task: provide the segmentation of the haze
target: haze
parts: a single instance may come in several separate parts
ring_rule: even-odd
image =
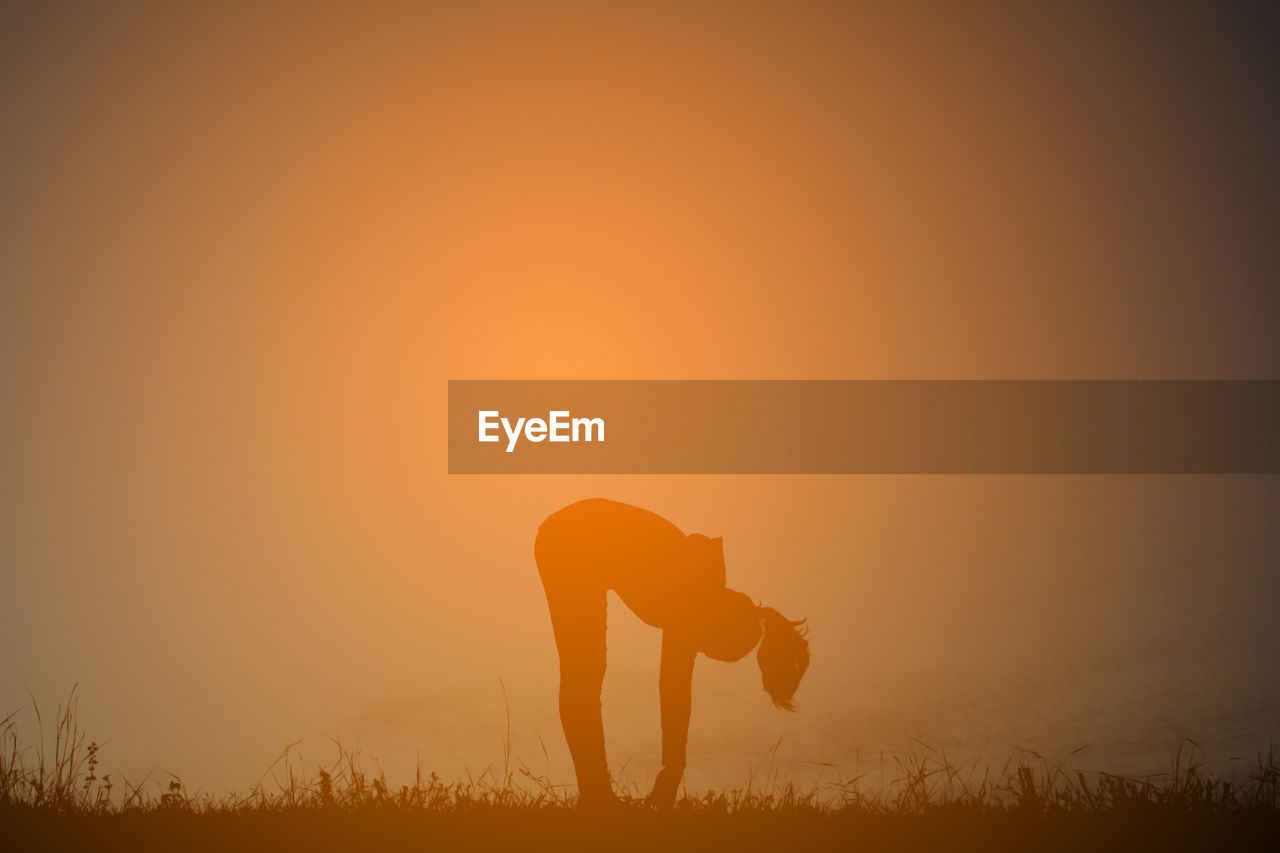
[[[688,531],[724,537],[730,585],[812,625],[813,661],[793,716],[769,708],[753,663],[697,666],[688,785],[740,785],[754,772],[808,778],[825,762],[850,773],[924,742],[964,759],[1002,761],[1016,745],[1058,756],[1089,743],[1082,765],[1129,772],[1166,769],[1183,737],[1196,738],[1217,763],[1268,745],[1280,716],[1275,560],[1280,487],[1269,477],[451,477],[446,474],[445,387],[449,378],[1278,378],[1276,27],[1215,6],[1069,7],[791,4],[473,5],[42,5],[5,11],[0,41],[0,411],[1,716],[37,697],[45,713],[79,682],[82,728],[105,745],[103,763],[132,779],[170,769],[195,789],[246,788],[296,738],[308,760],[329,760],[337,737],[404,779],[416,763],[456,779],[501,762],[508,696],[515,753],[557,782],[572,781],[555,710],[555,649],[531,551],[539,521],[568,502],[597,494],[652,508]],[[613,606],[605,711],[612,766],[643,785],[657,768],[657,634]]]

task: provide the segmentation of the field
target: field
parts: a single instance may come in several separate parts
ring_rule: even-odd
[[[654,810],[633,790],[616,809],[595,813],[576,809],[573,797],[508,754],[478,779],[452,782],[421,772],[409,783],[396,785],[363,769],[357,756],[339,747],[334,763],[307,770],[288,747],[253,790],[220,798],[188,792],[180,779],[131,781],[115,779],[100,766],[98,746],[78,731],[72,698],[52,719],[50,736],[29,747],[19,742],[13,716],[0,723],[0,843],[7,850],[225,850],[232,851],[441,849],[547,851],[590,850],[652,851],[759,850],[1184,850],[1276,849],[1280,842],[1280,762],[1273,753],[1257,756],[1252,769],[1229,779],[1205,774],[1191,742],[1172,760],[1169,774],[1145,779],[1071,772],[1037,753],[1020,751],[998,771],[961,766],[929,747],[893,761],[893,782],[875,790],[850,777],[804,792],[779,783],[681,797],[672,810]]]

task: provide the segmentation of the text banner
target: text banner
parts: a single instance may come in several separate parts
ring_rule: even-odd
[[[730,380],[506,381],[449,381],[449,472],[459,474],[1280,474],[1280,381],[734,381]]]

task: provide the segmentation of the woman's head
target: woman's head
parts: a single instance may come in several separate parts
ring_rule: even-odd
[[[793,622],[771,608],[758,606],[745,594],[726,588],[721,591],[697,620],[697,642],[699,651],[713,659],[732,663],[744,657],[759,643],[757,657],[764,687],[776,707],[795,711],[793,697],[809,664],[809,646],[803,621]]]
[[[751,599],[742,593],[724,587],[715,595],[704,610],[697,615],[696,625],[698,650],[713,659],[728,662],[734,662],[746,656],[760,640],[762,635],[759,609]]]
[[[765,632],[757,654],[764,690],[768,692],[774,705],[785,710],[795,711],[793,697],[809,664],[810,655],[806,628],[803,624],[805,620],[793,621],[787,619],[774,609],[765,607],[759,609]]]

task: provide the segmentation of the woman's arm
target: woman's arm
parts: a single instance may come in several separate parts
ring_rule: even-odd
[[[686,765],[686,749],[691,709],[691,684],[696,651],[691,643],[666,629],[663,634],[659,680],[662,735],[662,767],[649,800],[659,806],[672,805]]]

